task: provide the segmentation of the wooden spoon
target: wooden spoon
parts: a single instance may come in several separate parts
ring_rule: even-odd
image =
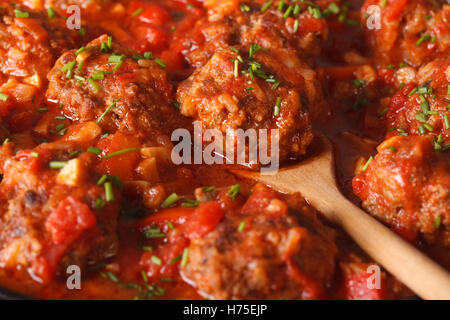
[[[241,170],[230,170],[236,175],[261,182],[281,192],[288,193],[299,192],[310,204],[324,215],[327,219],[343,228],[364,251],[418,295],[425,299],[450,299],[450,276],[447,271],[400,237],[345,198],[340,192],[337,186],[334,171],[334,164],[333,149],[329,140],[323,137],[318,137],[321,151],[298,164],[280,170],[274,175],[263,174]]]

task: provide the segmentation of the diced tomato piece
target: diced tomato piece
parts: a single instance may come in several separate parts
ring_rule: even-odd
[[[387,19],[390,21],[397,19],[408,2],[408,0],[390,0],[387,6],[386,5],[386,10],[385,14]]]
[[[132,151],[104,160],[99,161],[95,169],[101,173],[106,173],[113,176],[118,175],[121,180],[125,181],[134,179],[134,169],[139,159],[139,151]],[[102,156],[110,154],[124,149],[141,147],[138,139],[132,136],[117,132],[110,139],[110,137],[102,139],[98,142],[97,147],[103,150]]]
[[[191,240],[203,237],[205,235],[214,229],[218,223],[223,219],[224,213],[219,203],[212,201],[211,202],[203,203],[199,206],[189,218],[187,222],[183,226],[183,230],[185,235]]]
[[[129,7],[129,13],[132,15],[138,11],[136,10],[143,11],[137,15],[136,18],[145,23],[151,24],[157,26],[162,26],[170,22],[172,18],[169,11],[165,8],[155,3],[140,1],[132,1]]]
[[[183,251],[189,244],[189,240],[179,235],[176,239],[172,239],[170,243],[163,245],[155,250],[151,252],[145,252],[142,256],[141,260],[141,264],[147,266],[147,273],[148,277],[172,277],[176,275],[178,270],[178,266],[180,261],[179,256],[182,255]],[[157,257],[156,260],[152,259],[152,255],[153,256]],[[157,263],[159,260],[160,258],[161,264]]]
[[[372,288],[369,287],[370,277],[374,275],[366,273],[354,273],[347,276],[345,280],[345,285],[346,299],[353,300],[381,300],[386,299],[387,295],[386,293],[385,282],[381,281],[380,289]]]
[[[145,41],[146,43],[145,47],[149,50],[154,51],[159,51],[165,48],[168,44],[169,38],[169,34],[165,30],[160,27],[156,26],[152,26],[140,26],[133,30],[133,31],[137,38],[141,41]]]
[[[155,224],[159,227],[163,227],[168,221],[176,225],[180,225],[185,223],[188,219],[193,214],[195,209],[191,208],[179,207],[174,207],[176,208],[171,208],[152,214],[143,220],[139,222],[138,226],[140,229],[144,229],[150,227]]]
[[[68,245],[74,241],[86,230],[92,228],[96,225],[96,219],[88,205],[71,196],[69,196],[62,202],[60,204],[48,217],[45,224],[46,231],[50,232],[53,243],[58,244],[63,244]]]
[[[20,150],[16,153],[15,158],[16,160],[21,161],[27,161],[28,163],[28,169],[32,172],[36,172],[41,169],[42,169],[44,165],[48,162],[51,156],[51,152],[48,150],[42,149],[36,150]],[[33,151],[39,155],[38,157],[32,155]]]
[[[248,199],[243,207],[241,211],[244,214],[252,214],[256,213],[265,212],[271,201],[278,198],[276,194],[272,191],[268,189],[264,188],[264,189],[254,191]],[[283,216],[287,214],[287,205],[286,205],[280,201],[279,213],[272,210],[271,209],[270,213],[273,218]]]

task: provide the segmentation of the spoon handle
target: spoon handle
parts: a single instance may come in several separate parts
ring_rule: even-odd
[[[448,272],[438,264],[363,211],[345,198],[340,193],[332,196],[328,195],[326,199],[328,199],[324,214],[328,216],[332,216],[334,221],[340,225],[353,239],[360,247],[387,270],[394,275],[418,295],[425,299],[450,299],[450,276]]]

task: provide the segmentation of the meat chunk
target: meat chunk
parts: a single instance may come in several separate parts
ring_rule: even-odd
[[[66,266],[76,265],[83,269],[89,265],[100,263],[106,258],[116,254],[118,246],[116,228],[120,199],[117,195],[114,202],[105,194],[104,187],[96,184],[99,175],[90,171],[95,157],[92,153],[85,153],[70,160],[68,150],[56,149],[49,144],[44,144],[32,150],[22,150],[13,155],[14,143],[9,143],[1,147],[3,180],[0,185],[0,230],[0,265],[4,268],[26,268],[34,278],[45,282],[49,281],[57,274],[66,274]]]
[[[182,272],[184,279],[195,286],[204,297],[219,299],[315,299],[323,297],[323,290],[330,282],[333,275],[337,250],[332,240],[326,236],[330,232],[317,220],[302,224],[298,223],[295,217],[288,212],[286,204],[265,187],[257,186],[243,207],[226,215],[224,220],[212,231],[205,236],[192,241],[189,247],[189,260]]]
[[[385,7],[380,6],[380,0],[367,0],[361,10],[363,26],[367,26],[375,21],[374,16],[376,12],[372,12],[369,7],[374,6],[378,6],[380,16],[381,24],[380,28],[374,25],[370,28],[366,27],[366,38],[369,46],[377,59],[377,63],[384,64],[398,63],[405,62],[413,66],[418,67],[423,64],[439,57],[447,57],[450,44],[450,6],[444,0],[413,0],[409,1],[405,0],[388,0]]]
[[[80,49],[67,52],[58,60],[48,76],[49,82],[49,87],[46,94],[49,101],[62,105],[64,115],[71,120],[84,121],[97,120],[102,128],[109,131],[120,129],[141,137],[156,137],[162,132],[170,133],[170,128],[177,127],[176,122],[178,115],[175,108],[169,105],[169,101],[172,91],[172,87],[167,80],[165,71],[157,62],[147,59],[133,60],[133,53],[111,41],[105,34]]]
[[[45,90],[46,82],[46,76],[59,55],[65,50],[75,47],[78,39],[77,33],[66,29],[64,19],[60,18],[49,19],[46,14],[28,11],[20,5],[12,6],[8,3],[2,3],[2,10],[0,10],[0,92],[8,97],[0,101],[0,116],[5,117],[13,110],[17,113],[28,112],[32,101],[38,103]]]
[[[429,63],[418,70],[416,77],[416,81],[408,84],[396,94],[392,98],[386,115],[389,131],[388,136],[406,133],[417,135],[428,133],[434,133],[444,146],[446,142],[450,142],[450,110],[448,107],[450,103],[450,96],[448,92],[448,85],[450,82],[450,59],[438,60]]]
[[[313,138],[311,122],[323,108],[323,100],[321,88],[316,78],[316,73],[304,63],[298,59],[293,51],[285,49],[276,50],[272,52],[256,46],[252,47],[260,49],[250,55],[244,51],[237,53],[231,48],[218,51],[203,68],[196,70],[190,78],[180,84],[176,97],[181,104],[181,113],[186,116],[193,117],[201,121],[204,128],[220,130],[225,133],[229,129],[279,129],[279,139],[280,159],[286,159],[289,154],[296,155],[303,154]],[[273,141],[269,139],[268,150]]]
[[[288,1],[273,1],[269,7],[266,0],[249,1],[233,0],[222,0],[220,1],[210,1],[205,4],[208,10],[207,17],[198,21],[192,32],[187,35],[186,40],[187,51],[186,57],[190,64],[196,67],[203,66],[216,51],[221,48],[235,45],[247,47],[255,43],[270,49],[290,48],[298,50],[301,57],[305,59],[319,54],[322,42],[327,38],[328,28],[324,18],[316,18],[307,7],[315,6],[321,8],[312,1],[305,4]],[[285,19],[284,14],[288,9],[291,13]]]
[[[423,136],[397,136],[383,142],[378,148],[378,154],[370,164],[366,171],[355,177],[353,181],[353,188],[356,195],[361,198],[363,207],[372,214],[390,225],[401,233],[413,238],[419,234],[427,241],[431,243],[439,243],[446,246],[450,246],[450,159],[448,153],[434,150],[432,138]]]

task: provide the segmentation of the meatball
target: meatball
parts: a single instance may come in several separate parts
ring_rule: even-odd
[[[0,11],[0,84],[0,92],[6,94],[8,98],[0,100],[0,116],[6,116],[13,109],[19,112],[26,107],[29,112],[31,101],[37,102],[44,92],[46,83],[46,76],[59,55],[65,50],[75,47],[78,39],[77,33],[65,29],[65,21],[61,18],[49,19],[46,14],[35,12],[29,12],[19,5],[13,7],[6,2]]]
[[[84,153],[76,158],[69,158],[69,150],[55,149],[56,145],[44,144],[32,150],[22,150],[14,154],[14,143],[6,143],[1,150],[3,180],[0,185],[0,230],[0,265],[4,268],[26,268],[32,277],[45,282],[49,281],[57,274],[66,274],[66,266],[76,265],[84,270],[88,265],[97,264],[116,254],[118,246],[116,227],[120,200],[117,194],[114,202],[107,198],[103,185],[96,185],[99,176],[90,172],[95,156],[91,153]]]
[[[378,148],[378,154],[373,160],[365,171],[353,179],[353,189],[356,195],[361,198],[363,207],[371,213],[391,226],[402,234],[412,238],[419,234],[427,241],[434,244],[450,245],[450,158],[448,152],[434,151],[432,138],[425,136],[395,136],[382,143]]]
[[[177,94],[177,98],[181,105],[181,113],[186,116],[193,117],[201,121],[203,128],[212,129],[217,129],[225,133],[229,129],[279,129],[279,141],[280,159],[285,159],[290,155],[303,155],[313,136],[311,122],[323,108],[323,100],[321,88],[314,71],[297,58],[294,51],[286,49],[275,50],[271,52],[258,46],[252,46],[254,53],[238,52],[234,47],[217,51],[204,67],[195,71],[192,76],[180,84]],[[270,151],[272,141],[269,139],[267,147]]]
[[[446,1],[438,0],[423,0],[399,1],[389,0],[385,6],[381,6],[381,1],[377,0],[367,0],[361,9],[363,25],[368,26],[371,22],[367,19],[374,19],[370,15],[375,13],[370,11],[369,7],[375,5],[380,9],[381,28],[372,28],[366,27],[366,39],[376,58],[378,63],[383,64],[396,64],[404,62],[416,67],[442,56],[447,56],[450,44],[450,5],[446,4]]]
[[[323,288],[329,285],[334,273],[336,248],[332,240],[327,235],[331,233],[317,220],[304,224],[299,224],[297,220],[287,209],[287,205],[277,197],[275,193],[263,187],[257,187],[242,208],[226,215],[224,220],[212,231],[203,237],[192,241],[189,247],[189,261],[181,273],[184,279],[195,286],[204,297],[216,299],[314,299],[323,298]]]
[[[106,131],[122,130],[140,137],[157,137],[161,131],[169,134],[172,127],[178,127],[176,119],[180,118],[175,108],[169,104],[172,92],[172,87],[167,80],[162,61],[146,59],[142,57],[138,57],[133,53],[111,41],[110,37],[103,35],[77,50],[72,50],[62,55],[48,75],[49,85],[46,95],[49,101],[61,105],[64,115],[71,120],[84,121],[96,120]]]
[[[316,18],[307,7],[316,6],[313,2],[308,2],[309,5],[287,1],[272,1],[270,6],[266,0],[251,1],[226,0],[224,1],[212,1],[206,4],[208,10],[207,17],[198,21],[191,33],[187,35],[186,44],[187,48],[186,57],[190,64],[196,67],[202,66],[206,63],[216,50],[225,46],[238,45],[248,47],[255,43],[270,49],[290,48],[298,50],[303,59],[320,54],[321,43],[327,38],[328,27],[324,18]],[[284,17],[289,9],[288,17]]]
[[[450,108],[449,110],[450,99],[448,85],[450,82],[450,59],[431,62],[419,69],[416,76],[416,82],[407,84],[405,87],[392,97],[386,117],[389,130],[388,136],[407,133],[417,135],[433,132],[442,143],[450,142]]]

